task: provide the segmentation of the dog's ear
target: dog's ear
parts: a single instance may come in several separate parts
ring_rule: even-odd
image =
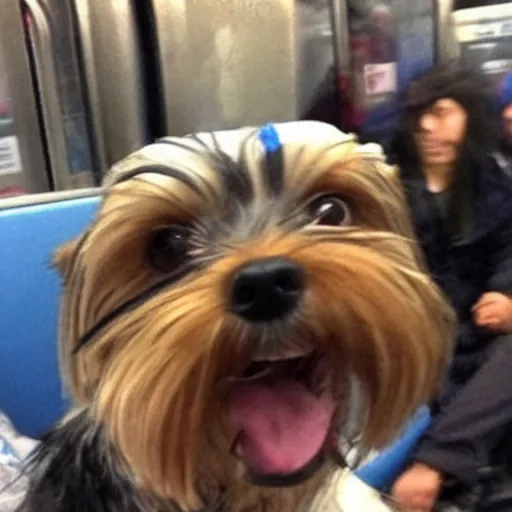
[[[380,167],[381,172],[385,173],[388,176],[393,179],[398,179],[400,174],[399,166],[395,165],[391,165],[386,163],[383,163]]]
[[[54,253],[52,261],[52,265],[60,274],[63,278],[67,275],[73,260],[76,249],[79,241],[75,239],[68,242],[60,246]]]
[[[402,184],[400,167],[396,165],[389,164],[382,161],[382,164],[378,166],[379,172],[386,177],[387,180],[391,183],[393,183],[401,188],[402,188]]]
[[[399,178],[400,174],[400,169],[398,165],[388,165],[390,171],[394,177]]]

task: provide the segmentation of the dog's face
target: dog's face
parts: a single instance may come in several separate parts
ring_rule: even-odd
[[[125,159],[112,170],[99,214],[87,233],[59,251],[56,261],[66,280],[62,310],[61,352],[65,373],[77,403],[88,406],[98,424],[103,426],[135,480],[157,495],[170,498],[189,511],[217,485],[229,489],[235,480],[251,481],[254,486],[285,486],[305,481],[338,451],[338,440],[350,416],[354,386],[360,388],[363,413],[358,417],[363,447],[378,448],[389,442],[416,407],[435,393],[444,369],[452,317],[435,286],[420,268],[405,205],[393,171],[373,148],[358,145],[354,139],[320,123],[300,122],[254,129],[163,140]]]

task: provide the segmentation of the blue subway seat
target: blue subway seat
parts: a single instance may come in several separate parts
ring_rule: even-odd
[[[56,422],[67,410],[67,402],[58,372],[57,338],[58,306],[60,290],[60,278],[51,267],[52,255],[55,248],[79,234],[93,218],[99,200],[98,196],[93,196],[11,207],[0,211],[0,407],[12,420],[21,433],[36,438]]]
[[[388,492],[395,480],[405,468],[410,460],[412,454],[421,436],[425,433],[431,422],[431,415],[428,407],[424,406],[419,409],[399,439],[389,447],[378,454],[378,456],[355,471],[356,475],[363,481],[371,487],[383,492]]]

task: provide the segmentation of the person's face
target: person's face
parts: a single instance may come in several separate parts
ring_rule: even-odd
[[[512,104],[511,104],[505,108],[502,113],[502,121],[505,134],[507,139],[511,142],[512,142]]]
[[[454,164],[458,157],[458,149],[465,136],[467,120],[467,113],[460,103],[448,98],[438,100],[420,115],[415,135],[415,139],[420,158],[424,165],[447,165]]]

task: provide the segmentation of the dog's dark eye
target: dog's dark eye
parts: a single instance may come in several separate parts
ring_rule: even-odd
[[[188,241],[189,233],[186,227],[176,226],[160,228],[154,231],[151,235],[149,242],[147,255],[149,263],[155,270],[166,273],[171,271],[184,262],[187,257],[188,249]]]
[[[309,207],[310,215],[316,224],[331,226],[347,225],[351,221],[349,208],[346,202],[340,197],[333,195],[326,195],[315,198],[310,204]]]

